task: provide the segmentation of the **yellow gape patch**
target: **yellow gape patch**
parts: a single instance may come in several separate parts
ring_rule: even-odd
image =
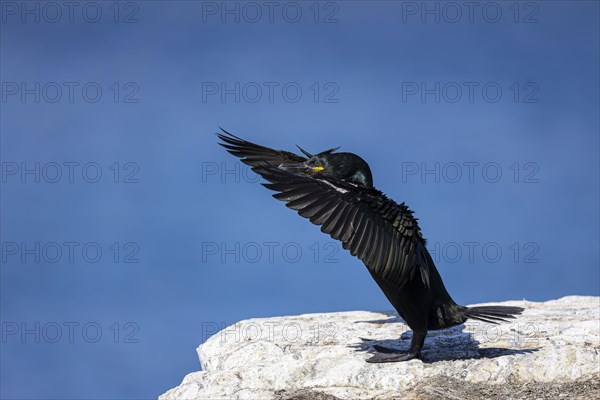
[[[313,172],[319,172],[325,169],[325,168],[321,166],[317,166],[312,168]]]

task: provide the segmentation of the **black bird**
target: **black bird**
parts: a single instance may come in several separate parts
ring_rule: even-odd
[[[269,182],[262,185],[277,192],[272,197],[286,202],[287,206],[316,225],[321,226],[321,231],[342,242],[343,248],[363,261],[371,275],[395,309],[413,331],[409,352],[401,352],[375,345],[376,354],[367,362],[392,362],[409,360],[420,357],[427,331],[442,329],[464,323],[468,318],[491,323],[505,322],[524,310],[519,307],[495,306],[467,307],[456,304],[448,293],[429,253],[413,212],[404,203],[398,204],[373,187],[372,175],[368,164],[357,155],[332,149],[313,155],[299,147],[305,157],[290,152],[272,149],[251,143],[223,130],[218,136],[222,141],[221,145]]]

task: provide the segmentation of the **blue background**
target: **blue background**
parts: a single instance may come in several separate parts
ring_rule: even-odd
[[[239,162],[215,144],[219,125],[247,139],[276,148],[294,149],[296,143],[313,152],[336,146],[359,154],[370,163],[377,188],[414,209],[431,246],[437,246],[438,267],[454,300],[463,304],[514,299],[541,301],[568,295],[599,295],[599,3],[577,2],[495,3],[482,14],[484,1],[470,18],[436,2],[440,18],[411,8],[422,3],[344,1],[316,6],[313,2],[294,3],[303,13],[294,24],[296,8],[276,8],[271,22],[264,6],[260,17],[238,2],[240,17],[213,9],[222,3],[144,1],[118,5],[117,22],[113,2],[95,2],[103,13],[98,22],[87,22],[79,6],[70,22],[65,8],[62,17],[36,3],[41,16],[14,14],[3,1],[1,35],[1,155],[4,174],[1,189],[1,397],[14,399],[153,398],[179,383],[185,374],[200,369],[195,349],[214,329],[246,318],[359,309],[386,310],[391,308],[361,263],[336,246],[315,227],[278,203]],[[41,247],[77,241],[73,263],[65,252],[53,263]],[[103,175],[95,184],[83,179],[81,166],[96,162]],[[65,168],[55,184],[52,165],[79,161],[72,183]],[[95,264],[81,254],[82,245],[92,242],[103,250]],[[103,90],[97,103],[82,94],[82,87],[92,81]],[[11,247],[15,243],[33,248],[38,242],[40,261]],[[38,162],[42,176],[20,175],[21,163],[33,169]],[[34,89],[39,81],[39,103],[33,93],[21,98],[20,83]],[[423,83],[439,95],[406,92]],[[51,81],[63,86],[62,97],[54,103]],[[440,177],[420,174],[422,167],[433,169],[439,163]],[[471,183],[464,163],[479,162]],[[64,81],[79,83],[70,102]],[[239,81],[240,91],[221,97],[220,84],[234,90]],[[473,100],[469,99],[464,82],[476,82]],[[503,173],[495,184],[496,169],[481,172],[489,162]],[[478,242],[471,260],[464,242]],[[264,82],[277,82],[272,100]],[[484,85],[503,90],[498,99],[494,91],[481,92]],[[73,340],[68,339],[68,323],[75,323]],[[277,243],[271,259],[265,243]],[[114,162],[121,173],[114,184]],[[463,175],[453,183],[458,164]],[[58,325],[62,335],[53,343]],[[494,23],[496,8],[503,13]],[[113,242],[121,249],[115,258]],[[296,87],[303,92],[295,102]],[[95,8],[86,10],[93,20]],[[406,173],[417,165],[419,173]]]

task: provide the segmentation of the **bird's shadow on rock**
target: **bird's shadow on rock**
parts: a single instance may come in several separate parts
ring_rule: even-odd
[[[441,330],[429,331],[422,352],[421,360],[425,363],[433,363],[441,361],[494,358],[504,356],[533,353],[539,348],[530,348],[526,349],[497,347],[479,347],[480,342],[473,336],[472,325],[467,328],[464,324]],[[397,340],[391,339],[379,340],[364,338],[360,338],[360,342],[348,346],[357,350],[372,353],[377,352],[375,345],[402,352],[408,351],[412,337],[412,331],[405,330]],[[382,320],[362,321],[358,322],[375,324],[390,323],[397,323],[402,328],[409,329],[402,319],[394,313],[385,313],[392,318]],[[494,330],[495,336],[488,335],[492,341],[499,339],[497,330]],[[491,326],[486,323],[481,326]],[[486,331],[481,331],[485,335]]]

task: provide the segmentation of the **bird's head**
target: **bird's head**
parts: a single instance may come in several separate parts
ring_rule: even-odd
[[[373,188],[373,182],[369,164],[356,154],[345,152],[336,153],[337,148],[332,149],[313,155],[299,148],[309,159],[300,166],[303,172],[316,177],[332,177],[368,188]]]

